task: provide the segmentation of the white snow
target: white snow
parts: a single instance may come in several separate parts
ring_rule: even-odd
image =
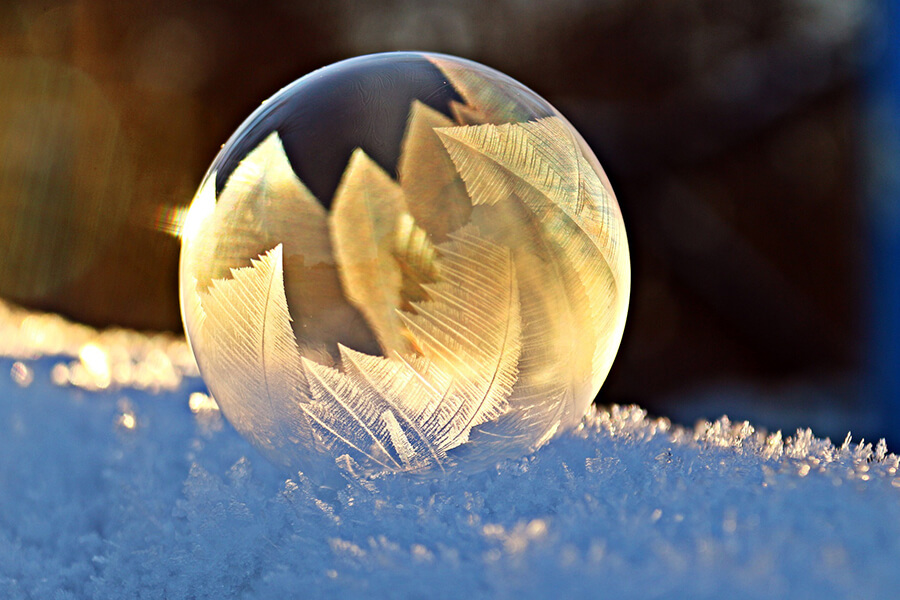
[[[589,415],[581,429],[555,440],[531,457],[507,462],[478,475],[453,474],[441,479],[415,479],[397,475],[349,483],[337,489],[315,488],[300,475],[289,479],[265,460],[224,421],[197,378],[185,376],[176,389],[155,394],[129,386],[95,391],[53,385],[52,372],[60,360],[46,357],[26,360],[0,359],[0,422],[0,598],[469,598],[648,598],[895,597],[900,586],[900,461],[883,446],[846,441],[836,446],[804,429],[783,438],[723,419],[688,430],[650,419],[637,407],[614,407]]]

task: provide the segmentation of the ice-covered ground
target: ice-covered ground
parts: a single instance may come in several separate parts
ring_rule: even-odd
[[[289,479],[270,465],[223,420],[196,378],[185,376],[158,352],[144,351],[140,360],[111,361],[109,347],[86,336],[79,347],[58,349],[82,358],[0,359],[0,598],[534,598],[571,597],[646,598],[897,597],[900,581],[900,481],[897,458],[880,445],[827,442],[803,430],[784,438],[725,420],[687,430],[647,419],[639,408],[613,408],[589,415],[581,429],[557,439],[530,458],[503,463],[480,475],[421,481],[393,475],[333,489],[317,489],[301,477]],[[135,375],[149,362],[169,382],[159,392]],[[184,350],[164,339],[170,357]],[[7,336],[5,355],[22,357],[22,350],[11,351]]]

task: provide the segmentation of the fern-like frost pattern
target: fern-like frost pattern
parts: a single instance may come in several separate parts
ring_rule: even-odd
[[[608,372],[622,333],[630,286],[628,249],[620,211],[605,176],[577,132],[546,102],[500,73],[449,57],[427,54],[425,78],[439,74],[442,88],[408,102],[405,122],[386,111],[377,115],[401,134],[395,172],[380,141],[349,147],[329,203],[322,204],[321,180],[302,180],[278,128],[253,138],[261,141],[232,165],[223,185],[214,167],[198,193],[185,224],[182,255],[182,304],[186,328],[204,378],[230,422],[273,460],[327,481],[326,473],[371,475],[387,471],[433,474],[455,468],[483,468],[495,460],[537,449],[559,431],[578,424]],[[441,109],[435,99],[447,85],[454,90]],[[394,86],[397,72],[390,68],[378,85]],[[361,130],[361,140],[381,125],[376,121]],[[364,105],[378,104],[366,88]],[[251,130],[266,121],[249,120]],[[336,133],[350,126],[336,122]]]

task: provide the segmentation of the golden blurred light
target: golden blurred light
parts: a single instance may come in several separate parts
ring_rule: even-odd
[[[33,371],[28,366],[18,360],[12,365],[11,372],[11,376],[14,382],[21,387],[28,387],[33,381]]]
[[[116,419],[116,425],[121,428],[127,430],[134,430],[137,426],[137,418],[132,404],[128,398],[123,397],[117,402],[117,406],[119,413]]]
[[[204,186],[200,188],[189,207],[179,230],[180,237],[184,240],[189,241],[196,238],[199,228],[213,212],[216,204],[215,189],[215,177],[209,178]]]
[[[186,221],[188,216],[189,206],[162,206],[158,208],[155,220],[154,228],[158,231],[180,238]]]
[[[117,424],[125,429],[130,430],[134,430],[137,424],[135,414],[127,412],[120,415],[118,419]]]
[[[212,397],[206,394],[199,392],[193,392],[189,398],[189,406],[192,413],[197,414],[204,412],[209,412],[218,411],[219,409],[218,405]]]
[[[87,374],[92,380],[96,388],[103,389],[109,387],[111,380],[111,373],[108,354],[100,346],[94,343],[88,343],[83,346],[79,353],[79,359],[86,370]]]
[[[56,363],[51,372],[51,382],[58,386],[74,386],[89,390],[130,387],[152,391],[171,390],[179,386],[184,376],[198,376],[197,366],[184,339],[169,333],[148,334],[122,329],[100,330],[70,322],[57,315],[27,311],[0,300],[0,356],[22,360],[51,355],[78,358],[70,361]]]
[[[60,387],[68,385],[70,382],[70,375],[68,366],[63,363],[57,363],[51,371],[51,382],[55,385]]]
[[[208,435],[221,430],[223,425],[223,421],[218,404],[213,397],[207,394],[199,392],[195,392],[190,395],[189,400],[189,406],[191,411],[196,417],[197,423],[202,434]]]

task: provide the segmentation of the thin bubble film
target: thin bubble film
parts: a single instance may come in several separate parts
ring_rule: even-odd
[[[606,176],[582,138],[552,106],[522,85],[489,68],[457,58],[434,54],[392,53],[351,59],[312,73],[276,94],[245,122],[223,148],[200,187],[182,229],[181,298],[185,327],[202,375],[228,420],[272,460],[316,477],[339,471],[356,474],[398,471],[432,474],[454,468],[478,469],[505,457],[522,455],[579,422],[605,379],[621,339],[630,288],[630,265],[622,217]]]

